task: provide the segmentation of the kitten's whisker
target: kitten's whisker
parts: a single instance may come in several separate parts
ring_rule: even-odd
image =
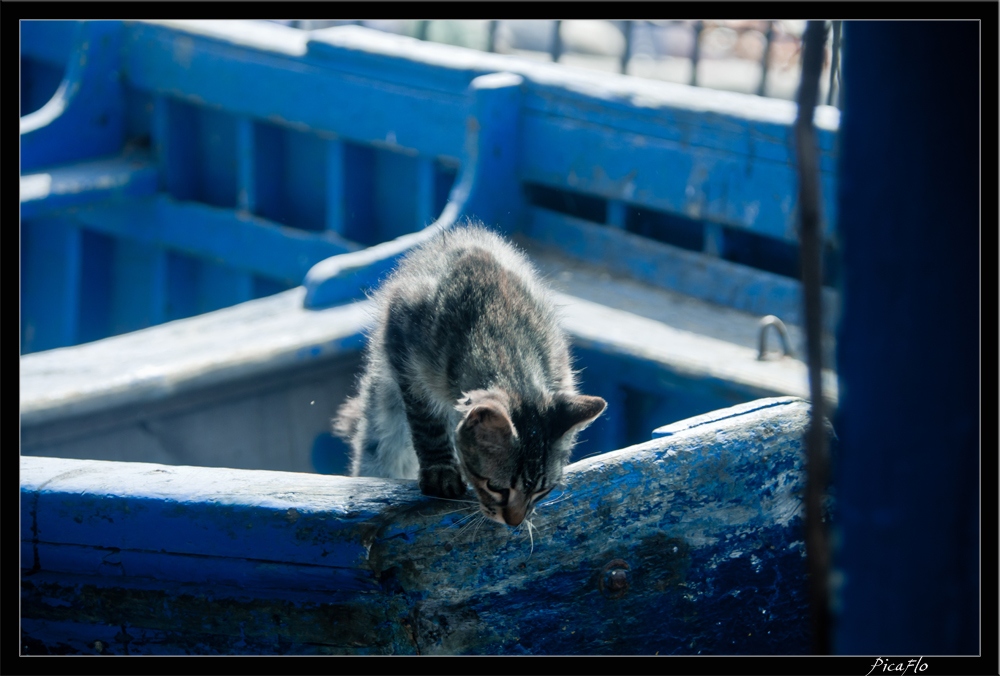
[[[607,452],[609,451],[603,450],[598,450],[578,458],[573,462],[578,462],[584,459],[590,458]],[[579,441],[577,445],[579,445],[587,442],[588,440],[584,439]]]
[[[459,536],[466,532],[473,526],[478,522],[474,517],[482,515],[478,513],[473,513],[462,519],[455,524],[460,523],[463,521],[467,521],[459,530]]]
[[[451,527],[455,526],[471,519],[477,515],[476,513],[471,513],[459,519],[451,525]]]
[[[557,500],[565,495],[565,492],[561,492],[555,495],[551,495],[540,501],[535,505],[535,510],[542,506],[550,504]]]
[[[471,520],[462,530],[467,533],[469,529],[473,530],[471,539],[474,545],[475,539],[479,529],[488,519],[480,512],[473,516],[477,516],[480,518]]]
[[[533,528],[532,522],[530,520],[526,520],[522,523],[527,523],[530,542],[531,547],[529,553],[529,560],[533,552],[533,536],[532,532]]]
[[[537,504],[536,508],[543,506],[553,505],[570,498],[572,494],[567,491],[562,491],[555,497],[544,501]]]
[[[482,517],[477,523],[476,529],[473,533],[473,545],[475,542],[475,538],[477,534],[479,529],[486,520],[485,516],[479,515]]]
[[[441,500],[456,502],[474,504],[479,504],[477,500],[469,500],[453,499],[445,498],[437,496],[429,496],[434,499]]]

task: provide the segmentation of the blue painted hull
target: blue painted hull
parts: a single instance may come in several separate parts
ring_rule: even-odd
[[[535,513],[532,532],[484,523],[462,525],[465,511],[419,494],[415,482],[45,458],[22,458],[22,623],[25,651],[118,654],[791,654],[807,652],[804,546],[800,495],[804,482],[801,436],[809,415],[806,403],[789,398],[759,401],[674,425],[653,441],[575,463],[567,468],[564,490]]]

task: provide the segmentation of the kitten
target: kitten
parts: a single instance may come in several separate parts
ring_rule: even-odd
[[[422,493],[455,500],[466,491],[465,479],[474,487],[483,515],[499,523],[517,527],[560,482],[578,432],[588,426],[607,406],[602,398],[578,394],[565,336],[559,328],[546,290],[526,257],[500,237],[478,224],[444,231],[409,254],[373,295],[377,311],[376,323],[369,336],[358,395],[342,405],[333,429],[352,446],[352,475],[418,479]]]

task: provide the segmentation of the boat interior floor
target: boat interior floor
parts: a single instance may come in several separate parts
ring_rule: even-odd
[[[550,286],[565,294],[628,312],[663,323],[674,328],[757,350],[760,338],[760,316],[634,279],[595,264],[563,254],[552,248],[534,245],[529,239],[515,236],[514,241],[524,249]],[[806,358],[806,337],[803,327],[785,321],[794,358],[804,363]],[[835,336],[827,332],[823,334],[824,368],[835,370]],[[780,350],[780,342],[772,330],[767,338],[768,352]]]

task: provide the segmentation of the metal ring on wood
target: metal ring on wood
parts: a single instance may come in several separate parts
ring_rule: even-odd
[[[766,344],[767,327],[773,326],[778,333],[782,346],[784,356],[793,356],[787,329],[783,322],[777,317],[773,315],[764,316],[760,321],[759,349],[758,360],[765,360],[767,355]]]
[[[622,598],[629,588],[629,575],[630,567],[628,563],[621,559],[615,559],[605,564],[598,581],[598,585],[601,592],[605,597],[612,599]]]

